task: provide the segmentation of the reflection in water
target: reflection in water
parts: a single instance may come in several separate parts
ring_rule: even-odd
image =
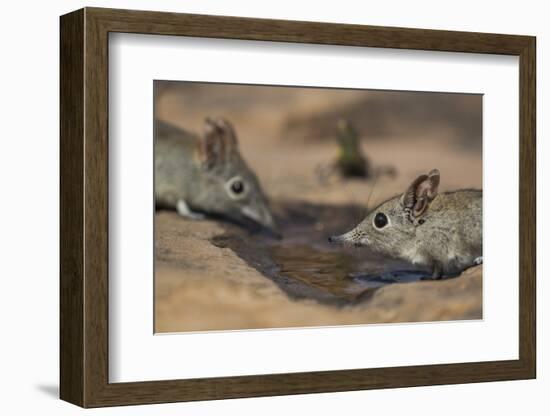
[[[393,271],[385,270],[385,264],[383,260],[364,260],[342,251],[323,251],[310,246],[302,245],[278,245],[269,247],[270,255],[277,266],[279,275],[295,280],[324,292],[347,303],[355,301],[378,288],[389,284],[414,282],[427,277],[425,272],[410,270],[399,270]]]

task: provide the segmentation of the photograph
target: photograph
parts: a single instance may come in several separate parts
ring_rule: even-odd
[[[483,319],[482,250],[483,171],[482,166],[482,94],[328,88],[304,86],[257,85],[155,80],[154,87],[154,305],[154,333],[169,333],[471,320]]]

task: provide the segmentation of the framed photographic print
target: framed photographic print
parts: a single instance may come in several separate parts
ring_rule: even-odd
[[[60,398],[83,407],[92,407],[523,379],[536,376],[535,291],[535,37],[90,8],[61,16],[61,383]]]

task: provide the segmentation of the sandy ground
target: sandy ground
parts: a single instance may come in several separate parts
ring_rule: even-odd
[[[191,130],[200,130],[204,117],[220,115],[232,121],[237,130],[242,154],[257,174],[272,203],[274,212],[284,234],[283,240],[277,242],[232,224],[213,220],[193,221],[182,219],[173,212],[161,211],[156,214],[155,326],[157,332],[168,332],[419,321],[477,319],[482,318],[482,267],[468,269],[459,277],[448,280],[393,284],[372,290],[352,286],[343,275],[321,282],[304,281],[299,274],[286,273],[280,262],[279,247],[300,247],[308,255],[308,247],[314,247],[317,252],[309,253],[310,257],[324,253],[341,262],[339,249],[325,243],[327,236],[345,231],[359,221],[365,213],[367,200],[371,191],[370,208],[387,198],[403,191],[416,176],[437,167],[441,172],[441,190],[482,187],[481,126],[477,124],[479,99],[466,96],[440,97],[431,101],[425,96],[405,97],[392,106],[383,93],[357,95],[346,91],[278,89],[260,94],[248,88],[211,86],[202,88],[165,85],[160,90],[157,103],[157,116]],[[337,153],[333,132],[324,124],[336,117],[345,116],[357,125],[363,138],[363,149],[374,167],[394,167],[396,176],[382,176],[376,180],[341,180],[335,177],[325,184],[319,182],[315,169],[333,163]],[[386,113],[378,113],[371,132],[359,109],[385,107]],[[388,259],[373,259],[373,265],[387,269],[404,265]],[[354,250],[349,259],[372,258],[371,253]],[[343,108],[342,114],[334,114],[334,108]]]

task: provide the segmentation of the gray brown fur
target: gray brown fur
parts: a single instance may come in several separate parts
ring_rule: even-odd
[[[247,222],[252,221],[275,232],[275,226],[267,199],[254,172],[250,169],[240,154],[235,132],[230,123],[222,119],[206,119],[203,135],[198,135],[157,120],[155,124],[155,198],[157,206],[177,209],[181,215],[198,217],[197,213],[224,217],[239,222]],[[238,194],[232,192],[231,185],[237,180],[243,184],[245,190]]]
[[[415,264],[429,268],[435,278],[457,274],[469,267],[482,262],[482,190],[460,190],[452,192],[438,193],[440,175],[438,170],[433,170],[427,175],[422,175],[415,180],[403,194],[394,197],[384,202],[370,212],[365,219],[352,230],[340,236],[329,238],[333,242],[341,242],[361,246],[367,246],[374,251],[393,257],[403,259]],[[380,212],[388,218],[388,224],[381,228],[376,226],[374,220]]]

